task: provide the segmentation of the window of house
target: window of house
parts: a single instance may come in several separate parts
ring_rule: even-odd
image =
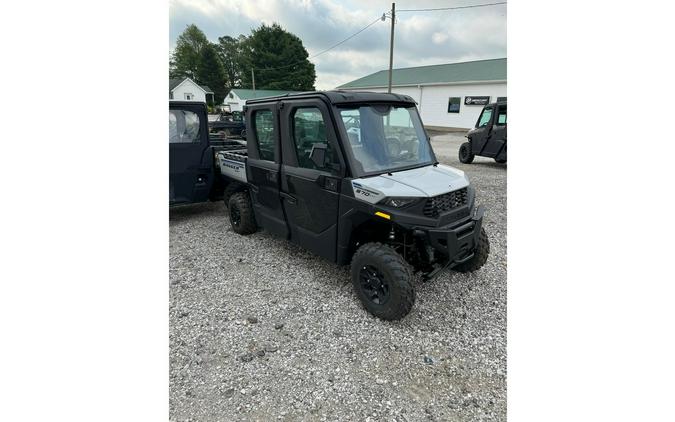
[[[258,110],[254,112],[254,120],[255,136],[259,151],[260,159],[270,161],[274,161],[275,144],[274,137],[274,121],[272,112],[269,110]]]
[[[194,97],[192,93],[184,93],[184,99],[187,100],[193,100]]]
[[[448,107],[448,113],[459,113],[460,111],[461,97],[451,97],[449,98]]]
[[[481,117],[480,115],[478,126],[476,127],[482,127],[487,126],[491,119],[493,110],[491,109],[493,108],[485,108],[482,112]]]
[[[497,102],[503,102],[507,101],[507,97],[497,97]]]
[[[313,148],[315,144],[324,144],[327,146],[326,153],[326,163],[333,163],[334,159],[330,145],[327,138],[325,121],[321,112],[317,107],[308,107],[306,108],[299,108],[294,111],[292,115],[293,135],[299,166],[304,168],[317,169],[310,157]]]
[[[191,111],[183,110],[169,110],[169,143],[200,143],[200,120],[197,114]]]
[[[230,92],[228,96],[229,96],[230,99],[233,99],[234,97],[233,93]]]

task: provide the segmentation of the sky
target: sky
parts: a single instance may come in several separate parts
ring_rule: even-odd
[[[391,9],[391,0],[356,1],[314,0],[170,0],[170,51],[175,47],[176,39],[189,23],[197,25],[213,43],[224,34],[236,37],[240,34],[249,35],[252,29],[264,24],[279,23],[284,29],[298,36],[311,56],[324,50],[352,35]],[[468,9],[425,12],[398,12],[396,18],[394,48],[394,68],[399,68],[506,57],[506,4]],[[379,21],[350,40],[330,51],[310,59],[315,65],[317,77],[315,85],[318,90],[333,89],[340,85],[389,67],[389,42],[391,22],[388,18],[385,22]],[[396,1],[396,10],[449,7],[495,2],[495,0],[459,0],[455,1],[421,0],[415,1]]]

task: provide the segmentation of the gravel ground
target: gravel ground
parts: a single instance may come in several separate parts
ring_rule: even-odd
[[[485,226],[492,246],[487,264],[475,274],[445,273],[432,282],[417,284],[417,300],[411,313],[401,322],[384,322],[373,317],[364,310],[353,293],[347,267],[340,267],[262,231],[244,238],[231,232],[223,203],[202,204],[170,209],[170,419],[177,421],[294,420],[321,421],[420,421],[424,420],[453,421],[506,420],[506,166],[478,156],[472,165],[459,164],[456,153],[463,138],[461,134],[445,134],[431,138],[438,160],[466,171],[477,190],[477,200],[486,206]]]

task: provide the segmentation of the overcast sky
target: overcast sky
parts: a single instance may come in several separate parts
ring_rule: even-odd
[[[299,37],[311,56],[346,38],[367,25],[391,8],[391,0],[358,1],[312,0],[170,0],[170,49],[174,48],[177,36],[190,24],[195,23],[213,43],[219,36],[228,35],[235,37],[241,34],[249,35],[252,28],[275,22]],[[401,12],[397,17],[394,47],[394,68],[483,59],[506,57],[506,4],[479,8],[428,12]],[[310,60],[316,65],[316,89],[333,89],[339,85],[388,67],[390,22],[388,18],[384,23],[380,21],[352,39],[330,51]],[[458,6],[495,2],[495,0],[461,0],[453,1],[396,1],[396,9],[413,9]]]

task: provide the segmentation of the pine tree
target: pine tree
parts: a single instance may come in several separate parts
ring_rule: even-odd
[[[314,84],[316,77],[314,65],[308,60],[308,53],[301,41],[297,36],[284,30],[279,24],[275,23],[271,26],[263,25],[253,30],[251,35],[244,40],[241,49],[240,65],[242,85],[248,87],[252,87],[251,74],[251,68],[255,69],[256,89],[308,90],[314,90]]]
[[[208,43],[202,47],[196,73],[196,82],[201,85],[206,85],[213,90],[214,96],[215,104],[221,104],[226,94],[225,74],[219,57],[218,56],[215,45]]]

